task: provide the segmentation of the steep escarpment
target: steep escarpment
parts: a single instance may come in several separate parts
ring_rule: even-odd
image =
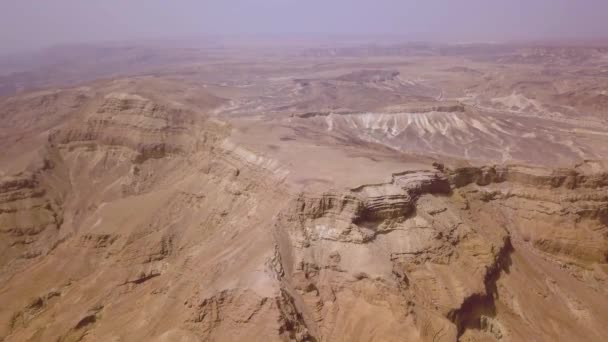
[[[63,221],[63,208],[67,194],[70,190],[70,185],[65,180],[65,169],[58,165],[59,157],[57,153],[49,150],[47,155],[31,165],[29,169],[8,177],[4,177],[0,182],[0,234],[2,238],[0,242],[0,268],[6,270],[10,268],[17,269],[28,260],[41,256],[51,251],[62,238],[60,231]]]
[[[288,210],[282,214],[276,227],[279,244],[285,271],[285,280],[301,300],[302,310],[323,340],[331,340],[347,333],[351,323],[357,326],[357,334],[364,340],[378,338],[385,340],[398,340],[406,336],[415,339],[434,339],[439,335],[447,340],[457,337],[465,320],[458,312],[463,307],[467,308],[472,298],[490,296],[486,289],[486,279],[491,278],[498,266],[509,243],[508,233],[503,230],[491,230],[476,232],[468,218],[463,217],[458,200],[453,201],[449,180],[439,171],[413,171],[395,174],[389,183],[359,186],[345,193],[327,193],[317,197],[307,194],[296,198]]]
[[[461,167],[447,173],[456,187],[461,187],[473,183],[483,186],[493,183],[512,182],[524,185],[533,186],[539,188],[565,188],[573,190],[580,188],[587,188],[596,189],[608,186],[608,175],[605,173],[587,173],[576,168],[568,169],[569,168],[555,169],[537,168],[518,165],[511,166],[473,167]],[[594,161],[587,161],[577,167],[580,168],[588,163],[592,164]]]
[[[86,216],[80,207],[86,203],[92,206],[98,205],[105,198],[116,198],[129,194],[140,193],[153,186],[158,179],[150,165],[143,165],[147,159],[207,150],[211,148],[213,141],[206,144],[208,139],[220,139],[222,127],[211,127],[195,138],[194,134],[205,119],[183,109],[159,104],[140,96],[110,93],[99,97],[91,97],[69,121],[45,131],[49,127],[45,125],[35,125],[31,128],[40,130],[39,135],[46,136],[46,143],[30,153],[29,163],[24,170],[3,178],[1,186],[2,200],[1,216],[3,240],[7,245],[0,260],[3,265],[17,259],[31,259],[49,252],[57,244],[80,228],[80,216]],[[55,99],[51,104],[62,103],[61,99]],[[66,209],[72,213],[64,218]],[[64,222],[69,225],[61,229]],[[53,121],[52,116],[45,121]]]
[[[104,96],[99,106],[84,118],[80,118],[72,124],[55,132],[50,136],[49,140],[52,145],[85,145],[90,141],[92,146],[99,144],[129,148],[137,153],[135,162],[141,162],[149,158],[160,158],[167,154],[172,154],[190,152],[196,148],[197,139],[192,138],[192,127],[201,123],[202,119],[197,117],[184,108],[159,104],[138,95],[123,93],[111,93]],[[203,144],[208,135],[204,135],[201,139]]]
[[[415,203],[419,196],[426,193],[448,193],[450,188],[446,178],[439,174],[427,171],[409,171],[392,175],[392,182],[383,184],[363,185],[343,194],[329,193],[324,194],[319,197],[300,195],[293,206],[293,212],[285,214],[289,217],[294,217],[301,221],[303,226],[303,239],[323,239],[363,243],[373,240],[377,235],[394,229],[396,225],[405,221],[415,209]],[[313,219],[314,223],[305,221]],[[312,224],[315,228],[308,228]]]
[[[605,297],[607,237],[605,214],[607,206],[606,174],[602,172],[588,172],[596,162],[588,161],[572,169],[551,170],[518,166],[496,167],[466,167],[447,171],[455,186],[454,193],[464,198],[470,211],[474,213],[476,222],[495,222],[509,232],[513,247],[508,270],[495,283],[495,299],[496,315],[483,320],[478,328],[466,332],[465,337],[474,339],[479,337],[479,331],[502,331],[499,335],[504,337],[504,331],[509,331],[512,339],[538,338],[579,339],[583,333],[588,340],[601,340],[602,329],[597,318],[605,315],[606,304],[601,298]],[[532,292],[523,292],[515,289],[523,285]],[[560,321],[561,329],[551,326]],[[575,326],[583,326],[582,330],[573,330]]]
[[[590,174],[574,169],[545,170],[519,166],[506,167],[462,168],[451,171],[450,178],[463,196],[479,204],[482,210],[493,211],[499,210],[509,217],[509,230],[517,237],[530,243],[537,249],[579,263],[606,263],[608,253],[606,217],[608,208],[608,173],[596,173]]]
[[[226,301],[227,316],[255,328],[260,321],[230,313],[240,302],[258,298],[265,303],[278,302],[262,311],[261,337],[280,331],[283,307],[280,292],[273,290],[271,275],[265,276],[265,262],[272,245],[259,238],[262,218],[276,202],[259,200],[256,193],[273,191],[264,183],[273,176],[242,156],[243,150],[225,149],[222,144],[227,127],[222,123],[210,121],[204,115],[170,103],[160,103],[139,95],[118,95],[111,93],[97,96],[66,123],[53,129],[44,147],[25,172],[2,178],[2,282],[0,296],[5,304],[0,311],[0,336],[7,340],[55,340],[112,339],[123,331],[122,322],[144,326],[152,319],[157,319],[159,330],[134,328],[127,339],[222,336],[221,325],[229,335],[233,326],[221,316],[212,319],[223,323],[206,323],[217,311],[213,307]],[[231,241],[242,247],[228,251],[223,248]],[[246,336],[254,330],[243,329],[234,338]],[[226,289],[225,296],[218,296],[218,287]],[[249,249],[244,241],[256,242]],[[196,305],[186,306],[188,300]]]
[[[440,166],[438,171],[416,171],[394,174],[388,183],[365,185],[343,192],[329,192],[317,195],[301,193],[280,216],[275,226],[283,285],[291,291],[310,331],[315,331],[317,339],[331,340],[345,336],[356,336],[362,340],[402,340],[404,336],[417,340],[508,340],[530,337],[573,335],[580,333],[570,325],[557,327],[537,316],[526,316],[527,310],[534,311],[551,306],[549,298],[567,298],[567,304],[556,309],[565,317],[580,321],[581,312],[598,317],[605,313],[607,303],[585,303],[585,295],[577,298],[577,282],[585,281],[589,291],[601,291],[605,277],[606,224],[603,217],[606,205],[605,174],[588,174],[574,170],[545,170],[518,166],[447,169]],[[522,301],[510,287],[527,287],[543,295]],[[602,326],[596,322],[587,325],[586,336],[591,339],[601,336]],[[536,257],[555,266],[532,271],[526,268]],[[564,288],[563,292],[546,293],[543,279],[551,279],[553,288]],[[528,276],[535,280],[527,284],[524,279]],[[564,191],[556,198],[555,190]],[[576,194],[586,188],[586,193]]]

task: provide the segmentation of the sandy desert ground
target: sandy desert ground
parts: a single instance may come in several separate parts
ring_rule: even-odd
[[[533,44],[447,44],[347,41],[294,40],[148,42],[59,47],[24,56],[0,57],[0,341],[591,341],[604,341],[608,331],[608,44],[537,43]]]

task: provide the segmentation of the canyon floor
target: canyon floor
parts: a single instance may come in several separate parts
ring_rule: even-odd
[[[608,44],[436,44],[357,41],[337,42],[296,39],[290,41],[156,42],[62,46],[26,56],[0,57],[0,341],[605,341],[608,326]]]

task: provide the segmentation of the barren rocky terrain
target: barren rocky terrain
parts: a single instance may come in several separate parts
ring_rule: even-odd
[[[456,45],[287,42],[224,43],[208,41],[59,47],[26,57],[4,56],[0,62],[0,341],[571,341],[604,341],[608,328],[608,46],[555,44],[462,44]]]

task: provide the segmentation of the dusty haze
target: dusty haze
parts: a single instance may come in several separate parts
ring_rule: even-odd
[[[608,23],[602,15],[608,11],[608,2],[599,0],[570,1],[566,0],[502,1],[486,1],[478,0],[456,1],[441,0],[428,2],[387,0],[374,1],[364,0],[305,1],[281,0],[256,1],[252,0],[210,1],[187,0],[176,2],[156,0],[146,1],[130,1],[111,0],[100,2],[86,2],[75,0],[38,1],[32,0],[5,0],[0,3],[0,52],[9,52],[63,43],[88,42],[142,38],[169,38],[186,35],[225,34],[353,33],[387,33],[403,35],[409,39],[455,41],[504,40],[510,39],[603,38],[608,31]]]

